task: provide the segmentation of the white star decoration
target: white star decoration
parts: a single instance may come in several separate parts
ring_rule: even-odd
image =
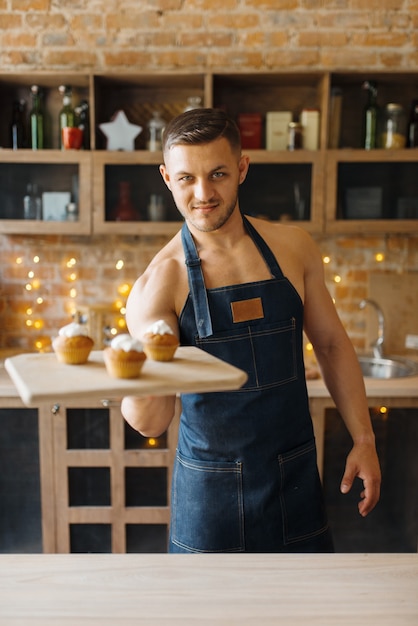
[[[117,150],[134,151],[134,140],[142,132],[142,127],[137,125],[131,124],[123,111],[119,110],[114,115],[111,122],[99,124],[99,127],[103,133],[107,138],[107,150]]]

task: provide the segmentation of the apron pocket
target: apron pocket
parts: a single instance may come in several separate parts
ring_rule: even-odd
[[[242,476],[242,467],[240,462],[222,462],[202,461],[186,458],[178,452],[173,477],[171,535],[171,542],[185,551],[198,552],[239,552],[244,551]]]
[[[283,532],[284,543],[288,544],[305,540],[325,532],[328,528],[323,499],[322,487],[317,467],[315,441],[311,441],[278,457],[281,481],[280,498],[282,512]]]
[[[196,346],[225,361],[237,367],[245,370],[248,376],[247,382],[239,391],[244,391],[266,389],[286,384],[297,379],[296,323],[294,318],[269,324],[240,325],[236,328],[221,332],[215,332],[212,336],[202,339],[197,337],[195,341]]]

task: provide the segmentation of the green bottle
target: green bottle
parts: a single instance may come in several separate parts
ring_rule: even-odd
[[[70,86],[66,85],[62,85],[58,88],[63,97],[63,102],[62,107],[59,113],[59,146],[62,150],[64,148],[62,138],[62,129],[66,127],[75,127],[75,112],[72,106],[72,91]]]
[[[368,94],[367,102],[364,109],[363,130],[362,147],[367,150],[373,149],[377,148],[378,121],[379,109],[377,103],[377,83],[374,81],[365,81],[362,86],[363,89],[367,90]]]
[[[33,150],[44,149],[44,116],[42,106],[42,89],[37,85],[32,85],[31,87],[32,107],[29,115],[30,127],[31,146]]]

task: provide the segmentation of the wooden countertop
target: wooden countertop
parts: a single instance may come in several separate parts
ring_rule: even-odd
[[[26,626],[88,625],[113,626],[144,625],[151,626],[180,625],[257,626],[285,624],[291,626],[300,624],[337,626],[342,625],[371,626],[416,625],[418,621],[418,554],[388,554],[276,555],[272,554],[202,555],[137,554],[133,555],[0,555],[0,622],[2,626],[22,624]]]
[[[418,400],[418,376],[410,376],[410,377],[387,379],[380,379],[364,378],[366,391],[368,397],[377,397],[400,398],[409,397]],[[307,381],[309,396],[313,398],[324,398],[331,397],[322,379]]]

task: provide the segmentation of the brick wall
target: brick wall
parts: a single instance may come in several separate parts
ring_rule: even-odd
[[[212,0],[39,0],[0,0],[0,72],[38,70],[143,71],[184,69],[203,70],[358,69],[357,68],[418,70],[418,0]],[[31,350],[36,340],[47,341],[80,303],[123,301],[123,285],[131,283],[164,241],[118,238],[109,242],[109,238],[14,237],[2,235],[0,241],[0,348],[14,346]],[[332,259],[326,266],[327,280],[342,318],[356,345],[364,347],[364,319],[358,315],[356,300],[367,294],[368,272],[375,270],[418,271],[418,238],[397,238],[398,253],[391,248],[391,238],[364,239],[330,238],[320,241],[323,252]],[[123,269],[115,269],[118,260],[124,261]],[[383,260],[375,260],[378,253],[383,253]]]
[[[418,66],[418,0],[249,0],[72,0],[0,0],[0,18],[1,40],[0,65],[5,70],[28,69],[117,69],[232,68],[247,69],[302,68],[412,68]]]

